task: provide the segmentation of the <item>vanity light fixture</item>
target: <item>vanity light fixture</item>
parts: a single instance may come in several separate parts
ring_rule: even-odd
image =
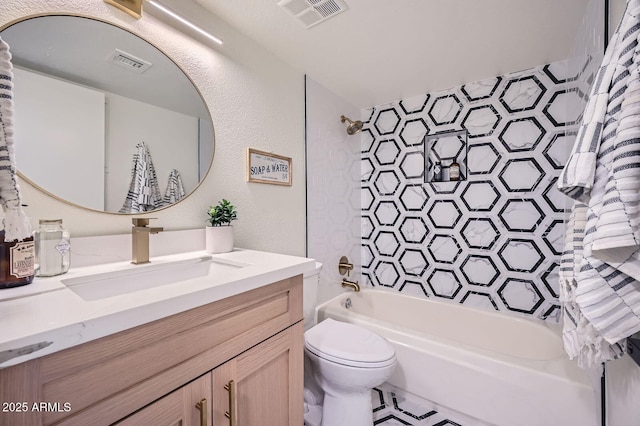
[[[154,0],[147,0],[147,2],[156,8],[161,11],[201,34],[215,42],[219,44],[223,44],[223,40],[211,34],[182,17],[158,2]]]
[[[104,0],[104,2],[116,7],[121,10],[127,13],[137,19],[142,18],[142,0]]]
[[[114,6],[132,16],[137,19],[140,19],[142,16],[142,4],[143,0],[103,0],[107,3]]]

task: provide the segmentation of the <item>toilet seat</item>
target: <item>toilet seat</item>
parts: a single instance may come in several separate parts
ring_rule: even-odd
[[[328,318],[305,332],[305,348],[321,358],[344,365],[363,368],[378,368],[388,366],[394,363],[396,359],[394,347],[385,339],[367,329],[351,324],[338,321]]]

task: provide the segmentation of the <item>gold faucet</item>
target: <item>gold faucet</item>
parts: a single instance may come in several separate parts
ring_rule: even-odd
[[[148,227],[150,218],[132,218],[133,227],[132,228],[132,264],[140,264],[149,263],[149,234],[154,234],[163,231],[163,227]]]
[[[347,287],[352,288],[355,292],[359,292],[360,291],[360,287],[358,282],[356,281],[357,282],[350,281],[345,278],[343,278],[341,283],[342,287]]]

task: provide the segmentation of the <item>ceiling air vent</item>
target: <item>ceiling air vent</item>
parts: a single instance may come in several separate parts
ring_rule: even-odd
[[[280,0],[277,4],[292,15],[306,28],[310,28],[348,9],[347,4],[342,0]]]
[[[149,62],[145,61],[119,49],[115,49],[108,59],[110,62],[123,67],[140,74],[144,73],[144,72],[153,65]]]

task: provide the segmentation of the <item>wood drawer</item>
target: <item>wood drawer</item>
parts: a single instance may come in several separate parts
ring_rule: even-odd
[[[95,425],[112,423],[120,419],[212,369],[302,319],[302,276],[297,276],[150,323],[9,368],[0,371],[0,401],[12,401],[19,396],[23,401],[70,403],[71,411],[48,411],[16,415],[10,418],[0,417],[0,425]]]

